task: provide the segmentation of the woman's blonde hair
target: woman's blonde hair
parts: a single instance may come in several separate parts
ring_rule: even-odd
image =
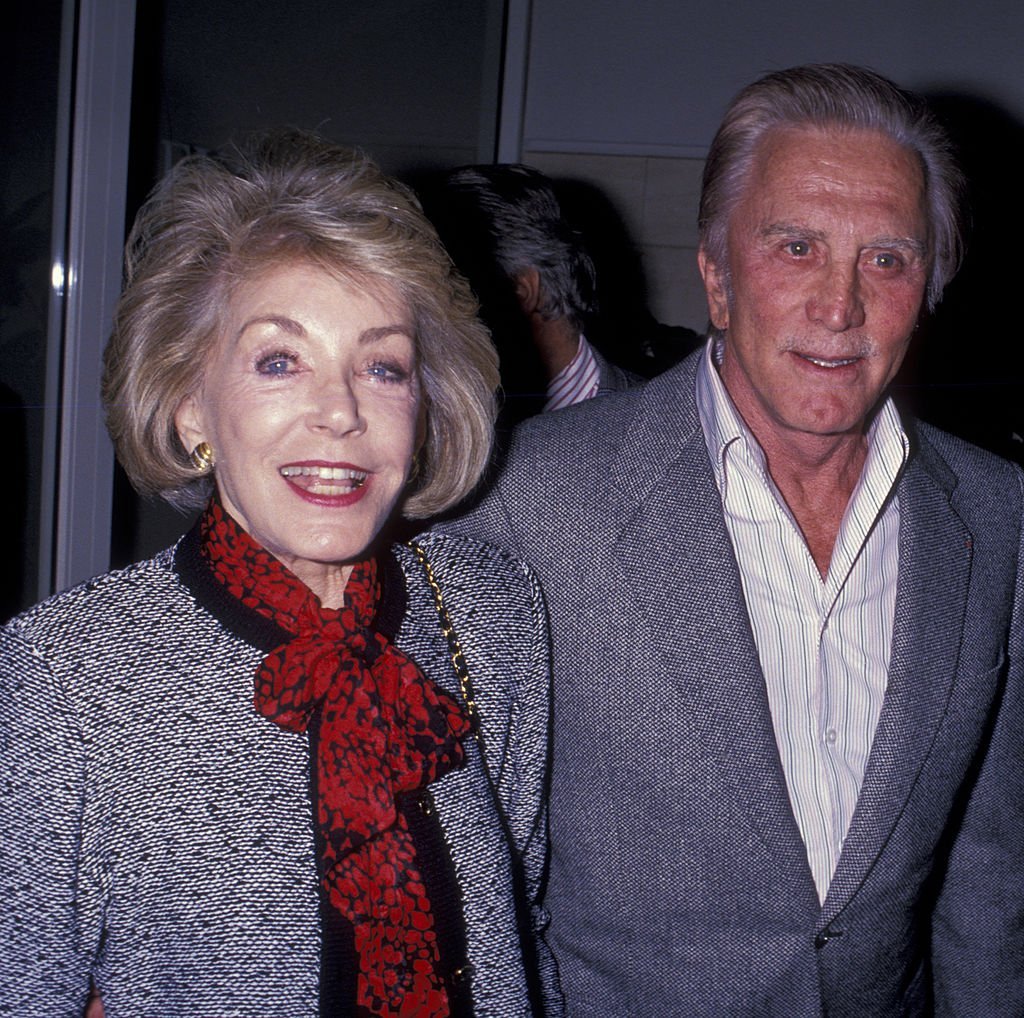
[[[212,479],[199,473],[179,439],[173,418],[184,399],[199,389],[206,358],[220,332],[221,319],[235,285],[277,265],[305,260],[350,281],[388,285],[405,303],[412,316],[425,409],[426,437],[418,456],[417,475],[400,509],[409,518],[423,518],[450,509],[476,486],[490,455],[498,374],[497,357],[487,333],[476,317],[476,302],[408,188],[386,177],[367,157],[300,131],[268,134],[222,156],[192,156],[177,164],[149,197],[136,218],[126,249],[126,284],[115,313],[113,332],[104,357],[103,398],[110,432],[120,462],[140,494],[159,494],[182,509],[202,506],[212,491]]]

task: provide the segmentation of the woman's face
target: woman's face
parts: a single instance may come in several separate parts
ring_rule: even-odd
[[[421,399],[411,315],[395,292],[382,282],[367,288],[340,280],[314,265],[299,263],[272,269],[240,284],[229,302],[222,329],[203,372],[201,390],[186,399],[175,416],[179,434],[188,451],[204,440],[214,448],[216,485],[225,508],[250,535],[300,577],[326,605],[339,606],[349,572],[384,526],[407,480],[412,459],[422,439]]]

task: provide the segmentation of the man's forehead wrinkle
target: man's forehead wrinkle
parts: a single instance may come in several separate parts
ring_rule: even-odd
[[[747,176],[747,185],[757,186],[758,177],[797,191],[808,188],[816,190],[823,186],[847,189],[850,184],[851,163],[840,151],[822,151],[817,143],[833,141],[838,145],[851,141],[867,146],[874,142],[882,142],[885,148],[875,152],[866,168],[874,172],[884,165],[894,174],[901,175],[910,170],[923,191],[926,183],[925,170],[918,154],[884,132],[870,129],[834,130],[799,125],[777,128],[768,133],[755,148]],[[789,176],[780,177],[770,168],[781,156],[787,160],[796,160]]]

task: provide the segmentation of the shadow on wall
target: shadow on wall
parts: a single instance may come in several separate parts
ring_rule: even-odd
[[[686,327],[667,325],[657,321],[649,309],[649,293],[639,250],[628,231],[622,216],[604,192],[590,183],[569,179],[558,179],[552,183],[566,218],[580,231],[596,268],[598,300],[597,314],[586,325],[586,335],[609,360],[646,378],[651,378],[672,366],[701,344],[702,336]]]
[[[951,94],[929,94],[928,101],[951,133],[968,183],[968,221],[966,258],[935,313],[924,324],[899,381],[901,402],[927,421],[1024,465],[1024,372],[1020,355],[1020,324],[1015,318],[1016,296],[1024,285],[1018,248],[1024,230],[1024,193],[1020,155],[1024,148],[1024,126],[1002,109],[980,98]]]
[[[644,378],[654,377],[683,358],[700,344],[701,337],[691,329],[658,323],[648,307],[648,291],[640,251],[611,199],[599,187],[576,179],[552,177],[530,168],[557,202],[561,228],[550,224],[540,230],[568,231],[577,236],[596,269],[596,291],[580,295],[595,306],[583,315],[583,333],[608,361]],[[405,176],[421,198],[427,215],[437,228],[454,261],[472,285],[481,306],[481,316],[490,329],[502,359],[503,387],[510,392],[534,392],[543,371],[530,337],[529,324],[518,302],[515,284],[499,262],[493,239],[497,216],[480,195],[486,184],[451,186],[447,171]],[[490,189],[513,223],[535,205],[529,188],[542,186],[536,183],[524,184],[497,177]],[[527,246],[539,243],[533,236]]]
[[[5,547],[0,568],[0,622],[36,601],[43,485],[53,481],[43,476],[43,439],[46,417],[47,323],[50,288],[50,212],[52,200],[48,185],[37,190],[35,180],[48,171],[45,152],[17,153],[4,168],[0,202],[0,232],[5,242],[0,257],[0,423],[3,435],[6,491],[3,533]],[[27,196],[7,208],[7,192]]]

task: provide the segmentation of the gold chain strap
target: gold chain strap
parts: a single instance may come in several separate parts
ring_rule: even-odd
[[[411,540],[407,544],[414,552],[423,568],[429,585],[432,591],[442,631],[447,643],[451,661],[459,682],[471,725],[471,730],[479,745],[482,753],[483,746],[478,709],[476,704],[473,687],[465,657],[459,640],[444,602],[441,589],[425,552],[418,542]]]

